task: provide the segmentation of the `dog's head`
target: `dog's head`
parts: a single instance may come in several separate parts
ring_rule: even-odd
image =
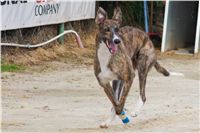
[[[121,42],[122,41],[120,37],[118,32],[121,24],[122,22],[122,13],[120,8],[118,7],[114,9],[114,13],[112,19],[108,19],[107,17],[107,13],[103,8],[99,7],[99,9],[98,9],[95,21],[99,26],[99,30],[101,38],[101,41],[105,41],[104,42],[107,46],[112,54],[114,54],[117,50],[117,44],[118,46]]]

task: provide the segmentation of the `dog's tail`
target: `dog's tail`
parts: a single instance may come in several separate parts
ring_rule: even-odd
[[[175,72],[170,72],[168,71],[163,67],[156,61],[155,65],[154,66],[158,72],[163,74],[165,76],[177,76],[184,77],[184,74],[183,73]]]
[[[154,66],[156,70],[160,73],[161,73],[165,76],[169,76],[170,74],[170,72],[169,72],[156,61],[156,62]]]

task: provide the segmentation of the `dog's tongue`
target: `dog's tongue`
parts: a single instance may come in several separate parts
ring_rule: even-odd
[[[110,44],[111,53],[114,54],[117,50],[117,48],[115,44],[113,43]]]

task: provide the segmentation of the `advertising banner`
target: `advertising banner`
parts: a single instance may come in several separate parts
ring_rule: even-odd
[[[87,1],[89,0],[78,0],[80,1],[72,0],[1,0],[1,7],[0,5],[1,11],[1,22],[0,29],[3,30],[8,30],[15,29],[32,27],[44,25],[63,23],[65,22],[72,21],[87,19],[90,19],[95,17],[95,1],[93,0]]]

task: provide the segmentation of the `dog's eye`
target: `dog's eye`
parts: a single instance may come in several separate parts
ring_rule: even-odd
[[[108,27],[104,29],[104,31],[109,32],[110,30]]]

